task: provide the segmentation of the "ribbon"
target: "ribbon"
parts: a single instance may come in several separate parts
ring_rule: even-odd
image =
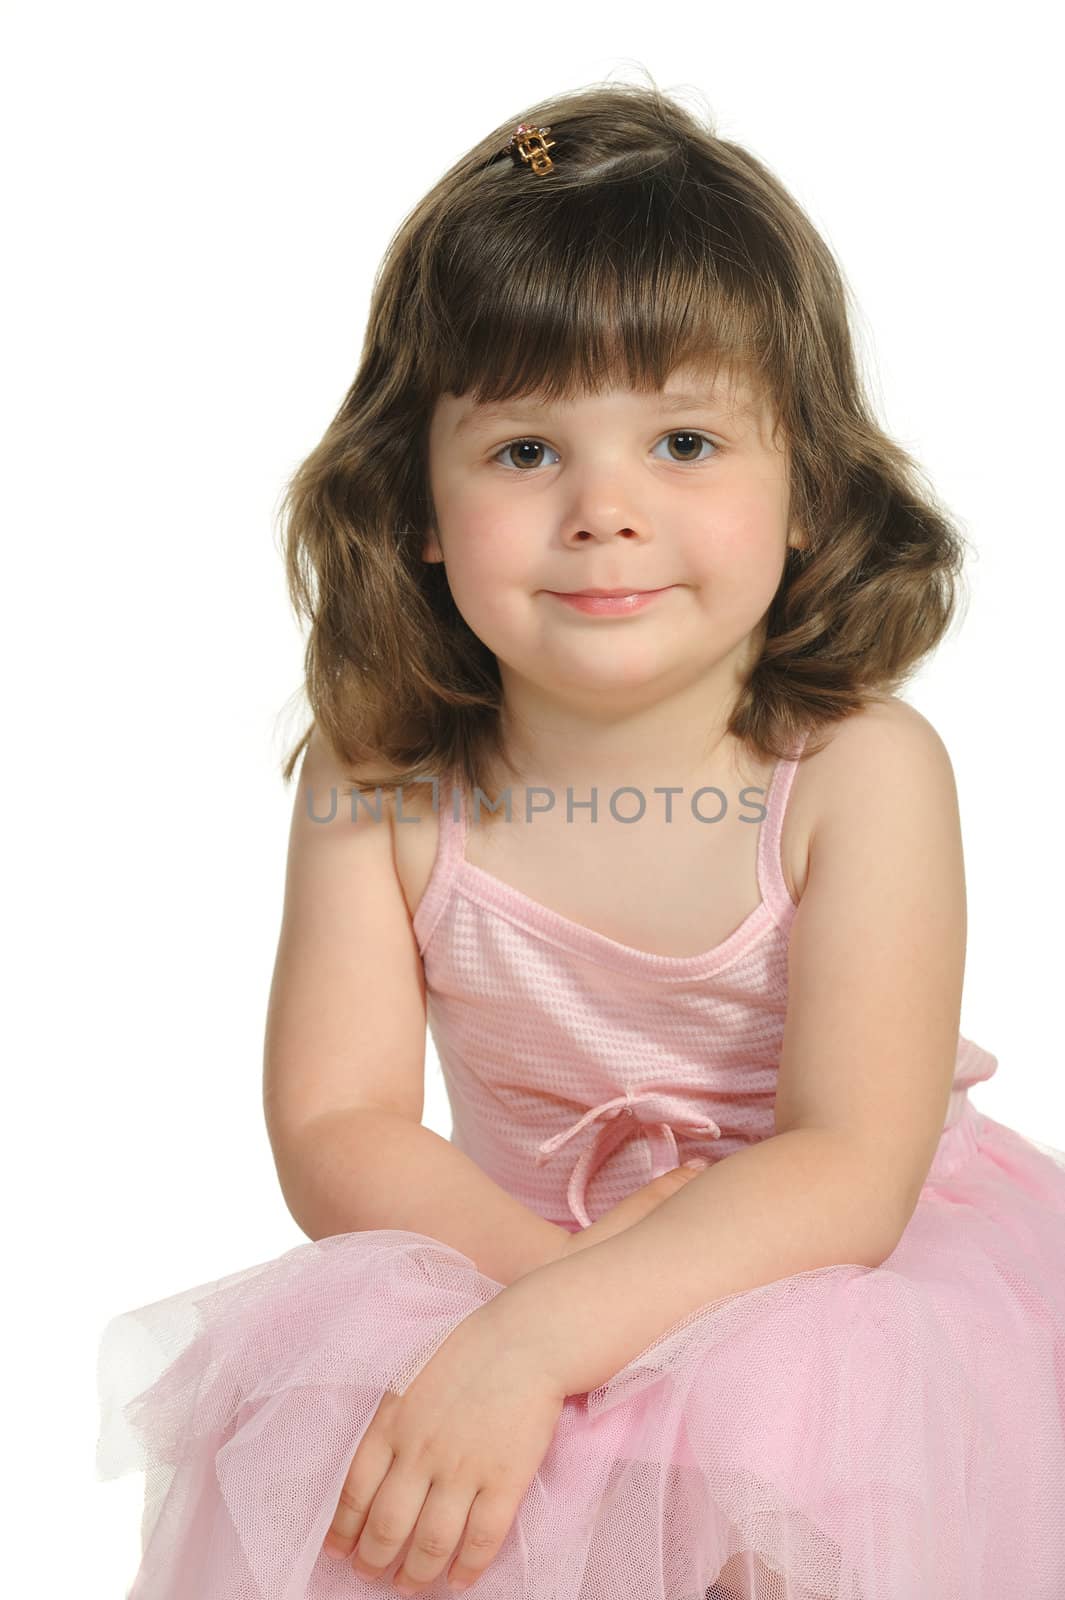
[[[537,1167],[541,1165],[592,1122],[601,1120],[595,1139],[581,1153],[570,1176],[567,1193],[571,1214],[585,1227],[592,1225],[585,1204],[588,1180],[618,1147],[635,1132],[643,1131],[652,1145],[654,1179],[679,1166],[675,1127],[691,1134],[721,1138],[721,1129],[712,1119],[693,1116],[683,1097],[656,1090],[627,1092],[589,1110],[570,1127],[542,1142],[535,1158]]]

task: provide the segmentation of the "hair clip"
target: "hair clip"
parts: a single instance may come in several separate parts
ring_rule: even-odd
[[[509,152],[517,155],[538,174],[545,174],[553,169],[554,163],[547,153],[547,149],[556,143],[546,137],[551,131],[550,126],[538,127],[532,125],[518,124],[505,149]]]

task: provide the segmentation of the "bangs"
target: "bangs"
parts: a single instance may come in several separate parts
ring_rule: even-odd
[[[420,379],[429,395],[471,396],[477,406],[525,397],[549,406],[616,386],[654,393],[680,368],[737,410],[752,414],[780,391],[775,322],[786,314],[770,292],[773,274],[758,267],[770,257],[769,226],[690,170],[674,171],[671,159],[652,160],[653,152],[604,164],[604,170],[565,177],[565,150],[560,148],[557,169],[548,180],[513,169],[509,158],[483,172],[474,205],[455,204],[437,223],[422,273]]]

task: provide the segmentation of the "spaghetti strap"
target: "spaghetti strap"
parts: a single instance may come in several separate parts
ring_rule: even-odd
[[[455,873],[464,856],[466,835],[465,796],[458,773],[447,773],[435,781],[433,797],[438,829],[437,843],[434,862],[430,877],[416,910],[412,925],[420,949],[425,950],[437,921],[449,897]]]
[[[778,924],[786,925],[797,908],[791,896],[784,873],[781,846],[783,824],[790,793],[801,755],[809,736],[808,729],[793,746],[791,756],[780,760],[774,769],[766,801],[766,814],[760,825],[757,861],[757,873],[759,889],[763,899]]]

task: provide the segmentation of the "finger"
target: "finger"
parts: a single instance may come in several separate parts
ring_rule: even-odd
[[[497,1490],[481,1490],[472,1503],[458,1556],[448,1575],[448,1583],[451,1588],[465,1587],[477,1580],[498,1553],[517,1512],[517,1504],[512,1497],[502,1494]]]
[[[397,1470],[392,1470],[373,1499],[352,1557],[356,1570],[369,1577],[376,1577],[394,1561],[416,1525],[430,1487],[429,1480],[424,1474],[401,1477]]]
[[[338,1504],[324,1542],[324,1548],[328,1554],[345,1559],[350,1557],[364,1525],[367,1514],[392,1465],[394,1453],[384,1440],[368,1435],[361,1442],[352,1461],[340,1492]]]
[[[665,1189],[672,1190],[685,1186],[690,1180],[699,1175],[700,1171],[704,1170],[708,1163],[703,1161],[699,1167],[686,1163],[668,1171],[660,1176],[655,1182]]]
[[[394,1580],[396,1586],[407,1585],[413,1589],[429,1584],[437,1578],[462,1540],[471,1507],[472,1490],[452,1480],[431,1485],[417,1522],[401,1569]]]

